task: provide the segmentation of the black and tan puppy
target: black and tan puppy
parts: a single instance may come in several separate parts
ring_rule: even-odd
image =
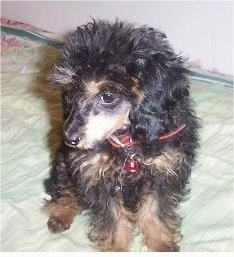
[[[197,131],[198,126],[196,117],[190,103],[187,73],[182,58],[174,53],[164,34],[157,30],[146,26],[136,28],[131,24],[121,22],[93,21],[84,26],[78,27],[76,31],[68,36],[61,53],[60,59],[51,78],[52,83],[62,91],[64,112],[64,142],[58,150],[47,189],[53,199],[46,202],[44,207],[49,215],[48,227],[51,232],[58,233],[69,228],[75,216],[85,209],[90,209],[91,220],[89,238],[103,251],[124,251],[128,249],[134,228],[138,228],[144,235],[145,244],[151,249],[157,251],[179,251],[181,219],[177,213],[177,207],[188,190],[186,189],[194,161],[195,151],[198,146]]]

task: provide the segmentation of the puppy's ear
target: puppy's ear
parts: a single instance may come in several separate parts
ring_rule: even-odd
[[[76,76],[73,70],[68,67],[63,67],[63,65],[56,65],[51,73],[48,77],[48,80],[51,85],[59,89],[65,90],[70,88],[72,84],[74,81],[75,76]]]
[[[140,58],[137,58],[131,67],[132,76],[137,78],[139,91],[141,90],[142,99],[132,110],[129,117],[131,122],[131,129],[134,136],[143,140],[149,143],[156,139],[161,135],[168,132],[168,130],[172,129],[181,122],[179,115],[175,113],[175,109],[188,95],[188,90],[187,71],[183,66],[183,59],[174,55],[173,52],[165,52],[159,53],[152,50],[150,54],[148,53]]]
[[[157,105],[154,98],[151,96],[146,96],[144,95],[143,99],[139,105],[134,106],[131,110],[129,114],[129,118],[131,125],[131,132],[134,138],[142,140],[148,143],[149,143],[156,139],[161,130],[163,125],[160,116]]]

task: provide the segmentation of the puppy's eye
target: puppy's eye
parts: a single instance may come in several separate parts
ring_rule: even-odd
[[[110,104],[114,103],[117,99],[115,95],[110,93],[103,93],[100,97],[101,103],[104,104]]]

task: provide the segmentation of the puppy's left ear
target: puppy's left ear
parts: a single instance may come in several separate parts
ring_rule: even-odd
[[[138,100],[136,104],[131,111],[129,118],[131,122],[131,126],[132,134],[137,138],[139,138],[149,143],[153,141],[163,134],[168,132],[168,128],[171,129],[177,126],[177,122],[180,123],[180,119],[179,114],[175,114],[175,109],[188,95],[188,88],[187,71],[183,65],[183,59],[174,55],[173,52],[169,53],[155,52],[151,51],[151,53],[136,59],[131,68],[133,77],[135,77],[135,85],[134,90],[138,89]]]

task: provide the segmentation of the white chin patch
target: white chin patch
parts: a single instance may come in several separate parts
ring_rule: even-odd
[[[130,104],[125,104],[122,108],[118,110],[118,112],[115,111],[107,113],[104,111],[96,115],[91,114],[88,118],[88,122],[86,125],[84,130],[85,132],[84,138],[79,143],[78,147],[87,148],[91,148],[97,143],[106,139],[107,138],[115,131],[122,128],[129,123],[128,115],[129,115],[130,108]]]

